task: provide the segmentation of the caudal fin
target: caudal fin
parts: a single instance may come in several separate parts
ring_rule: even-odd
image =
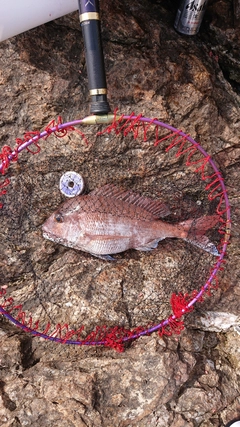
[[[195,219],[190,219],[179,224],[183,227],[185,236],[183,239],[200,248],[212,254],[212,255],[219,256],[219,253],[216,247],[208,238],[205,234],[207,230],[213,228],[219,221],[219,215],[214,215],[210,216],[206,216]]]

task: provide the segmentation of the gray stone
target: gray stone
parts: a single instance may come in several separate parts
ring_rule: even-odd
[[[240,299],[239,268],[239,111],[239,30],[234,28],[230,1],[212,2],[209,6],[199,36],[191,38],[181,37],[172,29],[177,4],[158,1],[125,2],[104,0],[101,4],[103,42],[110,104],[112,109],[119,108],[119,114],[132,112],[158,118],[190,134],[210,153],[225,178],[230,201],[233,231],[227,259],[219,276],[219,285],[183,319],[187,328],[180,334],[160,337],[155,333],[126,344],[124,354],[102,346],[74,346],[62,345],[36,338],[18,329],[4,318],[0,318],[0,424],[4,427],[39,426],[88,427],[221,427],[239,415],[240,402],[239,375],[239,335],[233,328],[239,325]],[[54,135],[40,142],[41,152],[33,155],[24,150],[5,176],[12,180],[6,195],[1,196],[0,253],[1,285],[19,306],[11,313],[25,323],[40,320],[40,331],[50,322],[52,334],[58,323],[74,328],[85,326],[81,339],[100,325],[120,326],[126,329],[156,324],[171,314],[170,296],[174,293],[190,294],[205,284],[214,261],[212,257],[180,241],[160,241],[158,249],[149,253],[131,251],[117,256],[117,262],[112,264],[42,239],[41,225],[64,199],[59,190],[59,179],[66,170],[74,170],[84,176],[88,191],[109,181],[168,202],[174,221],[194,215],[212,213],[216,208],[216,199],[210,204],[205,189],[206,183],[186,163],[187,157],[165,153],[164,146],[153,147],[154,139],[145,141],[119,137],[107,133],[98,137],[91,127],[83,127],[88,142],[78,133],[71,132],[63,138]],[[25,131],[43,130],[58,114],[66,121],[85,117],[89,112],[86,68],[82,38],[77,12],[0,43],[0,145],[15,146],[15,138],[22,138]],[[212,238],[219,241],[220,235],[214,232]]]

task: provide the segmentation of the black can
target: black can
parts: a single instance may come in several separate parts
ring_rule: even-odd
[[[187,35],[194,35],[198,33],[201,24],[206,8],[208,0],[183,0],[181,3],[177,12],[176,18],[174,23],[174,27],[177,32]]]

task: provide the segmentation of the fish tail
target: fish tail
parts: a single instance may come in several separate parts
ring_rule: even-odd
[[[181,238],[202,249],[212,254],[212,255],[219,256],[219,253],[216,247],[208,238],[205,234],[208,230],[214,227],[219,221],[219,215],[213,215],[211,216],[206,216],[195,219],[190,219],[179,224],[182,228],[183,231],[181,235]]]

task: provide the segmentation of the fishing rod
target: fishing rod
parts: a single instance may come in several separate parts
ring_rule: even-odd
[[[88,77],[89,94],[91,98],[90,113],[98,115],[104,115],[110,112],[110,107],[107,98],[107,87],[105,69],[101,36],[99,6],[99,2],[96,0],[78,0],[79,6],[79,18],[83,36]]]

